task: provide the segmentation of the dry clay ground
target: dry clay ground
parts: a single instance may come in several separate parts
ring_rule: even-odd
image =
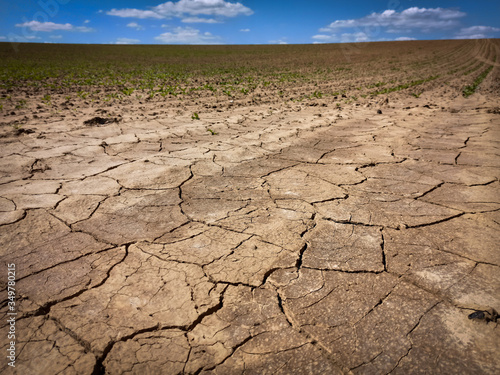
[[[500,139],[499,96],[476,94],[468,98],[439,98],[430,90],[419,98],[362,103],[337,109],[330,99],[318,100],[315,106],[294,103],[236,108],[228,104],[224,111],[200,113],[201,120],[190,119],[194,109],[158,111],[153,106],[142,108],[149,120],[137,119],[138,110],[92,110],[75,119],[50,120],[47,125],[33,118],[20,130],[3,128],[0,164],[0,249],[4,288],[7,280],[6,264],[16,264],[16,368],[10,368],[5,355],[9,347],[7,317],[1,321],[1,373],[24,374],[321,374],[500,373],[500,331],[496,322],[467,318],[474,310],[500,309],[500,217],[498,144]],[[84,125],[84,119],[121,115],[118,122]],[[2,289],[2,317],[7,313],[7,293]]]

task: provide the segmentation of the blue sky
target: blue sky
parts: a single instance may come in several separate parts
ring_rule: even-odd
[[[500,38],[500,4],[499,0],[485,1],[457,1],[445,0],[429,1],[407,0],[319,0],[315,1],[281,0],[175,0],[169,1],[109,0],[0,0],[0,41],[51,43],[140,44],[278,44],[327,43],[427,39]]]

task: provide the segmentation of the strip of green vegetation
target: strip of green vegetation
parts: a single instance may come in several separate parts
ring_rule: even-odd
[[[427,78],[419,80],[413,81],[393,87],[383,89],[383,90],[371,92],[370,94],[373,95],[385,94],[388,93],[398,91],[419,85],[433,80],[438,78],[440,76],[438,75],[434,76],[431,76]]]
[[[479,64],[473,68],[469,69],[468,71],[464,72],[464,75],[468,75],[481,68],[484,64],[480,63],[482,64]]]
[[[463,96],[466,97],[470,96],[470,95],[474,94],[474,93],[476,89],[486,77],[493,68],[493,66],[490,66],[490,67],[481,73],[471,85],[466,86],[463,90]]]

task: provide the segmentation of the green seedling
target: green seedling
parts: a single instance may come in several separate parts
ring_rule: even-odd
[[[198,113],[194,112],[192,116],[191,115],[192,120],[200,120]]]
[[[51,100],[51,95],[47,94],[46,95],[45,94],[41,100],[47,104],[49,104]]]
[[[122,89],[122,93],[128,96],[133,95],[131,94],[135,91],[134,90],[133,88],[127,88],[129,89],[125,88],[127,89]]]
[[[18,101],[20,102],[15,106],[16,109],[20,109],[25,107],[27,102],[25,101],[27,100],[22,99]]]
[[[211,133],[213,135],[218,135],[216,134],[218,133],[213,130],[209,128],[207,128],[207,131]]]

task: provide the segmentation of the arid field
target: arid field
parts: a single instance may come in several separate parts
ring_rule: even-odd
[[[2,374],[500,374],[500,245],[500,39],[305,45],[204,46],[0,44],[0,275]]]

